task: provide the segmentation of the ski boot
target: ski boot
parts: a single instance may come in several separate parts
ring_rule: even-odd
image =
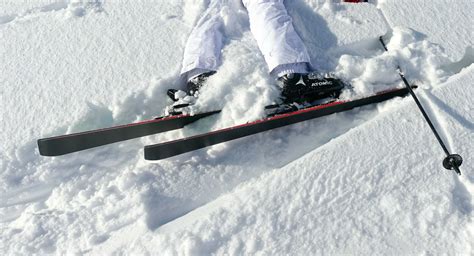
[[[282,89],[281,94],[282,103],[270,105],[265,107],[265,112],[268,117],[291,112],[316,105],[327,103],[335,100],[340,94],[345,85],[341,80],[328,76],[324,77],[315,73],[306,74],[290,73],[278,78],[277,81],[279,85]]]
[[[200,88],[204,85],[205,81],[212,75],[216,73],[214,70],[209,72],[203,73],[192,78],[187,82],[186,87],[186,91],[174,89],[170,89],[166,92],[169,98],[174,101],[173,105],[167,108],[166,112],[170,115],[175,115],[182,114],[183,110],[188,107],[195,104],[199,93]]]
[[[291,73],[278,78],[278,82],[282,90],[281,94],[284,102],[303,102],[327,98],[338,98],[341,91],[345,85],[341,80],[330,76],[325,76],[315,73],[303,74],[295,73]]]

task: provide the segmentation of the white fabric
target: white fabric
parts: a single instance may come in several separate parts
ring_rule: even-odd
[[[310,58],[305,46],[301,39],[296,32],[293,26],[291,17],[289,16],[282,0],[242,0],[249,14],[250,28],[265,59],[271,74],[277,75],[288,67],[283,68],[278,66],[288,64],[307,63],[306,68],[310,68]],[[186,45],[183,61],[182,72],[183,76],[187,77],[191,74],[196,74],[197,70],[211,70],[216,71],[219,65],[220,57],[220,53],[223,46],[223,28],[224,24],[219,12],[225,3],[225,0],[211,0],[210,5],[193,30]],[[294,67],[299,70],[303,73],[300,66]]]
[[[294,63],[278,65],[277,67],[272,70],[271,75],[275,76],[276,77],[280,77],[287,74],[296,73],[304,73],[302,74],[310,73],[310,68],[306,62],[301,62],[303,63]]]
[[[200,19],[192,31],[189,37],[185,48],[181,74],[187,79],[199,74],[199,70],[216,71],[219,65],[220,57],[220,53],[223,46],[223,28],[224,24],[219,12],[223,5],[222,1],[213,1],[207,9],[203,16]]]
[[[250,26],[251,30],[266,61],[270,71],[271,71],[279,65],[285,64],[305,62],[309,63],[310,59],[309,55],[301,39],[295,30],[292,23],[292,19],[288,14],[282,0],[244,0],[243,2],[249,14]]]
[[[183,81],[188,81],[195,77],[197,77],[199,75],[213,71],[215,71],[215,69],[208,69],[194,68],[189,71],[182,74],[182,78],[186,80]]]

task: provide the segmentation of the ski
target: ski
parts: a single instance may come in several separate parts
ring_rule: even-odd
[[[41,139],[37,140],[40,155],[45,156],[58,156],[97,147],[113,143],[164,132],[181,128],[188,124],[203,118],[221,112],[218,110],[191,115],[185,114],[166,116],[140,122],[100,129],[76,133]]]
[[[404,96],[408,94],[408,88],[398,88],[390,90],[383,91],[373,95],[357,99],[344,101],[336,101],[325,104],[317,105],[286,113],[276,115],[252,122],[210,132],[193,136],[161,143],[146,146],[144,152],[146,160],[160,160],[207,147],[213,145],[233,140],[273,129],[316,118],[332,114],[349,110],[357,107],[380,102],[396,97]]]

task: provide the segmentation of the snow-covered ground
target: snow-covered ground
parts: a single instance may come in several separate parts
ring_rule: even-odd
[[[399,63],[408,79],[419,86],[417,93],[450,150],[463,156],[462,177],[443,169],[441,163],[444,155],[411,98],[400,98],[282,128],[160,161],[144,161],[142,146],[257,119],[263,115],[262,108],[273,100],[278,93],[248,27],[248,19],[238,0],[227,0],[228,6],[220,12],[226,22],[226,44],[222,56],[222,65],[203,90],[197,108],[223,108],[222,113],[175,131],[54,158],[40,157],[36,147],[37,138],[132,122],[161,115],[168,104],[165,94],[166,89],[179,86],[178,75],[184,45],[193,25],[209,1],[201,0],[152,1],[50,0],[27,1],[3,0],[0,4],[0,128],[0,254],[128,254],[189,255],[228,254],[298,255],[369,254],[381,255],[422,254],[472,255],[474,251],[473,199],[474,187],[474,71],[473,30],[474,2],[470,0],[407,1],[389,0],[358,4],[346,4],[327,0],[293,0],[286,3],[297,30],[307,45],[314,63],[320,70],[333,72],[352,83],[355,88],[342,93],[345,98],[366,94],[401,84],[394,68]],[[377,41],[379,35],[385,35],[390,52],[384,52]]]

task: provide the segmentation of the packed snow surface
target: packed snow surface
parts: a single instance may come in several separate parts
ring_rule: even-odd
[[[263,108],[279,95],[250,31],[246,13],[238,0],[227,0],[220,14],[225,21],[225,45],[219,70],[202,90],[194,111],[222,108],[222,113],[187,126],[183,129],[54,158],[40,157],[35,142],[39,138],[133,122],[161,115],[170,103],[165,94],[167,89],[183,86],[178,78],[183,50],[187,37],[209,1],[199,0],[153,1],[49,0],[25,1],[3,0],[0,4],[0,117],[0,251],[1,255],[30,254],[68,254],[243,255],[324,255],[345,254],[368,255],[470,255],[474,253],[473,195],[474,191],[474,71],[473,30],[474,2],[468,0],[410,1],[388,0],[357,4],[320,0],[297,0],[285,2],[297,31],[309,49],[313,63],[321,72],[331,72],[354,85],[340,96],[345,100],[402,85],[395,69],[399,64],[409,81],[419,86],[416,92],[450,151],[463,155],[462,177],[446,170],[441,165],[444,154],[411,98],[399,98],[266,132],[160,161],[148,162],[143,159],[143,146],[255,120],[263,116]],[[377,40],[383,34],[390,52],[385,52]]]

